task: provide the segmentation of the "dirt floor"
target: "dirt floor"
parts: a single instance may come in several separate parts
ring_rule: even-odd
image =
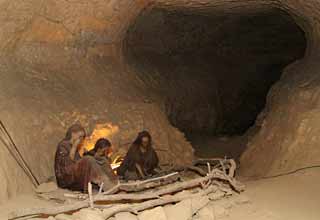
[[[256,181],[246,181],[245,183],[247,186],[246,190],[241,196],[242,198],[246,198],[242,204],[235,204],[234,202],[238,195],[230,198],[215,202],[226,208],[226,214],[217,219],[226,220],[316,220],[320,219],[320,192],[318,188],[320,180],[320,169],[314,169],[301,172],[292,175],[271,179]],[[32,195],[25,195],[9,201],[0,207],[0,219],[3,220],[7,219],[7,214],[11,211],[19,208],[30,207],[48,207],[56,204],[41,200]]]
[[[217,219],[226,220],[316,220],[320,219],[320,190],[318,190],[320,179],[320,169],[315,168],[280,177],[260,180],[242,180],[246,185],[246,191],[240,195],[236,195],[229,198],[213,202],[220,204],[227,211]],[[223,155],[223,145],[227,151],[228,156],[239,154],[239,148],[236,152],[232,150],[235,146],[234,144],[245,143],[245,138],[238,137],[236,138],[210,139],[201,139],[205,142],[200,142],[201,138],[198,139],[198,148],[196,146],[196,155],[210,157],[217,156],[217,151],[219,156]],[[0,206],[0,219],[7,219],[7,214],[13,210],[26,207],[46,207],[56,205],[55,203],[41,200],[34,195],[24,195],[12,200],[11,200]],[[220,146],[214,150],[210,150],[209,146],[215,145]],[[199,148],[201,146],[208,146],[208,148]],[[239,197],[241,202],[239,204]],[[226,140],[232,140],[229,142]]]

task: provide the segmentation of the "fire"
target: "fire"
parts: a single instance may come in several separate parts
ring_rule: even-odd
[[[102,138],[106,138],[110,140],[111,141],[113,136],[119,132],[119,127],[110,123],[107,123],[103,124],[97,124],[94,129],[91,135],[85,138],[79,150],[80,155],[84,155],[83,154],[86,149],[88,151],[94,148],[94,146],[98,139]],[[123,158],[121,156],[117,155],[107,155],[112,158],[111,166],[113,170],[120,166],[121,163]]]
[[[94,146],[98,139],[103,138],[112,139],[113,136],[119,132],[119,127],[110,123],[106,123],[104,124],[97,124],[91,135],[91,136],[85,138],[84,142],[82,143],[82,147],[83,151],[85,149],[89,151],[90,150],[94,148]]]
[[[122,157],[118,155],[119,156],[117,156],[113,159],[111,163],[111,167],[113,170],[119,167],[121,164],[123,160],[123,158]]]

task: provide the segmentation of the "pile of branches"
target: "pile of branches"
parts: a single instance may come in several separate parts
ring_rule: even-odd
[[[180,172],[175,172],[159,177],[142,181],[137,181],[130,183],[120,183],[105,193],[100,191],[95,195],[92,194],[92,187],[89,182],[89,195],[81,201],[56,207],[44,208],[29,208],[16,211],[9,214],[9,219],[17,219],[22,217],[35,216],[47,216],[73,212],[87,207],[104,209],[103,216],[106,219],[120,212],[126,212],[137,213],[144,210],[167,204],[179,202],[183,200],[207,195],[219,190],[224,191],[226,184],[235,191],[240,192],[244,190],[244,186],[234,178],[236,167],[236,163],[231,159],[209,159],[204,160],[199,160],[195,161],[193,166],[184,167],[184,169],[195,171],[201,176],[185,181],[180,181]],[[197,187],[202,188],[195,193],[185,194],[177,194],[184,190],[196,188]],[[195,165],[207,165],[206,171]]]

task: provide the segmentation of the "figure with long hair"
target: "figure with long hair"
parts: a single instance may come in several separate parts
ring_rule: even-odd
[[[117,170],[117,174],[127,180],[143,179],[149,176],[156,174],[155,170],[158,166],[159,160],[156,152],[152,146],[152,138],[149,132],[143,131],[138,134],[138,136],[130,147],[123,161],[120,166]]]
[[[118,179],[117,178],[111,167],[111,161],[109,157],[110,154],[111,156],[112,151],[112,147],[111,143],[108,139],[104,138],[101,138],[97,140],[93,149],[89,151],[84,153],[84,156],[90,156],[94,157],[97,163],[102,166],[105,166],[105,171],[107,172],[108,176],[114,180]]]
[[[58,186],[62,188],[73,190],[77,190],[86,192],[88,189],[88,183],[90,182],[100,186],[103,182],[103,190],[107,190],[114,186],[117,182],[116,178],[109,175],[110,170],[108,170],[108,164],[99,164],[95,158],[95,157],[88,156],[80,157],[78,149],[84,139],[86,134],[84,128],[79,124],[73,124],[68,130],[65,137],[58,145],[55,157],[55,172]]]

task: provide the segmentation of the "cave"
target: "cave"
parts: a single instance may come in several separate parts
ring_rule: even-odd
[[[319,62],[320,52],[320,1],[276,0],[138,0],[97,0],[93,1],[41,0],[1,0],[0,5],[0,25],[0,166],[0,218],[7,218],[6,214],[14,209],[34,206],[53,205],[37,199],[34,188],[40,184],[55,183],[54,161],[57,145],[65,136],[66,131],[70,125],[79,122],[85,127],[89,140],[96,134],[108,137],[118,155],[123,156],[140,131],[146,130],[151,133],[155,149],[158,154],[161,167],[191,167],[198,157],[236,159],[236,177],[248,185],[245,194],[252,199],[252,204],[259,206],[256,211],[245,205],[230,211],[230,219],[239,219],[234,215],[249,219],[319,219],[319,194],[318,190],[320,158],[319,140],[320,66]],[[269,209],[269,213],[261,213],[262,207]],[[42,218],[56,218],[43,214]],[[31,174],[37,183],[29,179]],[[298,202],[293,195],[301,197]],[[92,147],[93,139],[87,142]],[[275,213],[279,218],[270,215]]]
[[[299,27],[291,16],[283,10],[275,8],[262,9],[250,14],[239,13],[233,17],[226,13],[194,12],[183,10],[169,10],[153,8],[142,13],[128,29],[123,49],[126,62],[133,68],[140,79],[146,83],[155,93],[164,98],[164,108],[171,124],[184,132],[187,138],[196,145],[201,140],[222,136],[241,136],[250,128],[254,126],[258,114],[265,108],[266,98],[271,86],[281,78],[282,71],[286,66],[303,57],[306,49],[306,40],[304,31]],[[239,157],[244,148],[239,147],[233,152],[220,152],[220,156]]]

